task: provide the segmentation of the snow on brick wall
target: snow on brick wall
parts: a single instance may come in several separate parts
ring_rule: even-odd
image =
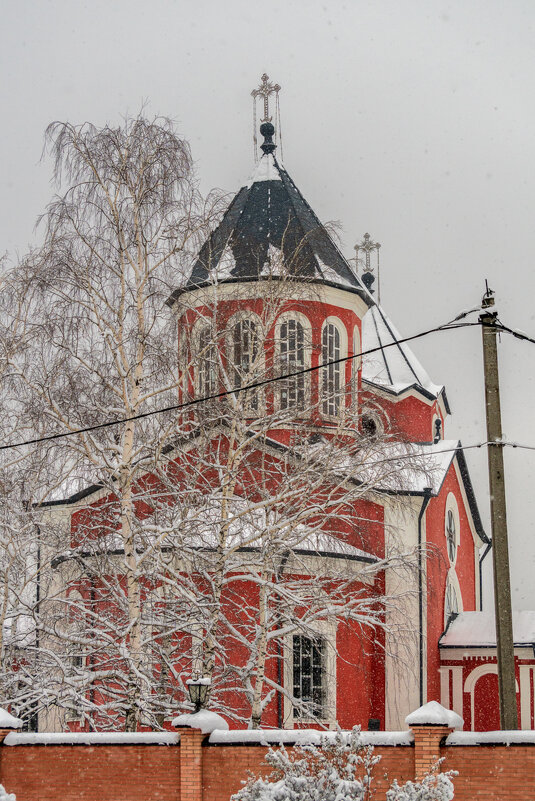
[[[118,736],[112,743],[103,741],[111,735],[91,735],[85,743],[83,737],[60,744],[61,735],[54,740],[44,735],[10,734],[11,746],[2,750],[0,762],[0,783],[20,801],[31,799],[48,801],[116,801],[120,798],[132,801],[184,801],[180,796],[181,775],[180,759],[181,747],[176,734],[164,735]],[[469,801],[480,796],[489,801],[509,801],[533,798],[533,777],[535,773],[535,732],[497,732],[476,734],[457,732],[440,749],[444,770],[456,770],[459,774],[455,779],[455,801]],[[217,731],[206,737],[205,744],[199,751],[202,768],[202,801],[229,801],[231,794],[240,789],[249,769],[257,775],[267,770],[262,766],[267,748],[255,741],[251,734],[241,732],[242,742],[237,741],[239,733]],[[376,743],[375,755],[382,757],[375,774],[376,801],[384,801],[386,789],[395,777],[401,782],[414,778],[414,749],[406,733],[388,733],[384,744],[378,745],[385,732],[363,734]],[[269,736],[276,740],[280,732],[272,732]]]

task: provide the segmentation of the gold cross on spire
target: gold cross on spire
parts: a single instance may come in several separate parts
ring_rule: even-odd
[[[251,94],[254,100],[259,96],[263,98],[264,112],[264,116],[261,122],[271,122],[272,118],[269,115],[269,97],[273,94],[277,95],[281,88],[278,84],[269,81],[269,77],[265,72],[261,77],[261,82],[258,88],[253,90]]]

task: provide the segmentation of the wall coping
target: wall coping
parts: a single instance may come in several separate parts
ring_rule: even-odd
[[[228,731],[218,730],[212,732],[208,740],[208,745],[300,745],[311,744],[318,745],[327,740],[334,739],[337,733],[333,731],[321,731],[314,729],[291,730],[285,729],[277,729],[265,730],[258,729],[254,730],[232,730]],[[412,746],[414,738],[411,731],[386,732],[382,731],[364,731],[359,734],[362,745],[385,746]],[[342,734],[348,736],[352,733],[345,730]]]
[[[469,746],[492,745],[535,745],[535,730],[524,730],[498,731],[480,732],[455,732],[451,734],[446,738],[445,743],[448,746]]]
[[[40,733],[24,732],[20,733],[10,732],[4,740],[3,744],[7,746],[45,746],[116,745],[122,746],[129,745],[177,745],[180,741],[180,734],[173,732],[136,732],[132,733],[120,732],[84,732]]]

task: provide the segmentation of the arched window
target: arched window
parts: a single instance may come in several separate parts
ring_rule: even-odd
[[[340,409],[341,400],[342,372],[342,366],[340,363],[332,364],[331,362],[335,361],[341,358],[341,338],[339,329],[335,324],[327,322],[324,326],[322,333],[322,363],[328,365],[322,368],[322,411],[325,416],[336,416]]]
[[[358,375],[361,364],[361,356],[356,354],[360,354],[361,350],[360,338],[358,326],[355,326],[353,336],[353,358],[351,362],[351,380],[352,402],[352,407],[354,411],[358,410]]]
[[[218,362],[217,349],[213,341],[212,330],[209,325],[204,325],[199,331],[197,341],[197,392],[200,397],[206,397],[214,394],[217,390]]]
[[[305,368],[306,352],[305,328],[299,319],[291,317],[281,321],[279,325],[278,345],[279,351],[279,367],[281,374],[297,372]],[[306,400],[306,376],[302,374],[280,381],[279,400],[280,409],[294,409],[304,411]]]
[[[458,578],[454,569],[450,568],[447,576],[444,603],[444,625],[446,628],[452,616],[456,615],[463,611],[463,606],[461,593]]]
[[[257,362],[259,355],[259,332],[257,323],[251,318],[238,319],[232,328],[231,358],[234,375],[233,380],[236,388],[254,381],[255,377],[258,378],[258,373],[254,369],[258,367]],[[258,391],[249,391],[246,404],[253,409],[258,409]]]
[[[448,580],[446,587],[445,605],[444,615],[446,626],[452,615],[457,615],[459,612],[459,605],[456,591],[452,581]]]

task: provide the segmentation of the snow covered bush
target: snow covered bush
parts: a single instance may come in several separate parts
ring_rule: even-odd
[[[339,732],[323,736],[319,746],[314,744],[296,745],[290,753],[282,745],[279,749],[269,748],[265,761],[273,770],[267,778],[258,778],[251,775],[245,787],[232,797],[232,801],[369,801],[374,797],[372,785],[373,769],[380,762],[381,756],[375,756],[373,746],[364,744],[358,726],[350,732]],[[438,773],[438,765],[420,782],[408,781],[401,786],[395,779],[386,795],[387,801],[450,801],[454,795],[452,779],[454,772]]]
[[[451,801],[454,797],[454,789],[452,778],[457,772],[451,771],[442,774],[438,770],[438,765],[436,765],[432,771],[420,782],[407,781],[404,785],[399,785],[395,779],[386,795],[386,801]]]
[[[0,783],[0,801],[16,801],[16,797],[15,794],[9,793],[7,793],[4,787]]]
[[[370,796],[371,775],[374,766],[381,758],[373,756],[373,747],[362,745],[359,728],[355,728],[349,733],[336,732],[334,736],[324,736],[320,746],[309,744],[296,746],[290,754],[283,746],[277,749],[269,748],[265,761],[274,770],[267,779],[250,777],[246,786],[233,797],[233,801],[298,801],[303,798],[309,801],[366,801]]]

